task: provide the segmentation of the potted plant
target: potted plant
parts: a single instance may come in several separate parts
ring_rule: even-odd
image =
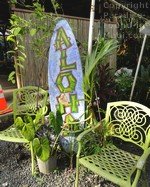
[[[41,111],[39,110],[34,118],[28,115],[23,117],[17,117],[15,121],[15,125],[17,129],[19,129],[24,137],[29,141],[32,146],[33,151],[33,155],[30,155],[34,158],[37,157],[38,168],[39,166],[39,171],[46,174],[52,171],[56,168],[57,161],[57,157],[56,155],[58,148],[58,140],[59,134],[55,134],[55,137],[52,136],[51,127],[51,123],[44,124],[42,118],[44,117]]]
[[[35,152],[37,156],[37,160],[40,172],[44,173],[48,173],[52,171],[56,168],[57,164],[57,151],[59,150],[59,146],[58,141],[61,133],[63,121],[62,118],[62,116],[59,110],[57,110],[55,116],[54,112],[50,112],[48,118],[48,123],[43,126],[42,127],[37,133],[38,136],[41,137],[40,142],[38,138],[33,140],[33,142],[34,152]],[[48,140],[49,142],[49,150],[48,152]],[[49,152],[49,155],[47,154],[46,156],[46,151],[47,153]],[[45,137],[46,134],[46,139]],[[45,149],[45,154],[44,152]]]

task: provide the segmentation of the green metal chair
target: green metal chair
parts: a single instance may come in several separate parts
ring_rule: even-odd
[[[43,119],[41,120],[44,120],[44,116],[47,112],[47,108],[46,103],[47,105],[47,99],[48,95],[47,91],[46,91],[41,88],[34,86],[27,86],[19,89],[15,89],[13,93],[13,110],[14,122],[16,118],[17,117],[26,115],[35,116],[35,115],[39,109],[42,110],[43,114]],[[33,153],[32,142],[30,142],[26,139],[23,136],[20,131],[16,129],[14,124],[8,128],[2,131],[0,131],[0,140],[12,142],[21,143],[25,143],[29,144],[30,149],[31,153],[32,167],[32,174],[34,174],[34,158]]]
[[[77,158],[76,165],[76,176],[75,187],[78,187],[79,173],[79,166],[81,165],[87,168],[93,172],[118,185],[122,187],[136,187],[141,174],[141,171],[144,170],[144,166],[148,157],[150,153],[150,109],[138,103],[133,102],[129,101],[120,101],[108,103],[105,118],[100,125],[100,123],[96,126],[83,132],[77,137],[78,145],[78,150],[76,158]],[[85,137],[91,132],[93,132],[104,123],[108,126],[109,132],[108,137],[114,137],[123,141],[127,142],[132,143],[137,146],[142,150],[142,154],[140,156],[136,153],[132,153],[117,147],[112,143],[102,147],[100,153],[87,156],[82,156],[82,149]]]

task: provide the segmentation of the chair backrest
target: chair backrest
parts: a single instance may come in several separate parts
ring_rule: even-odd
[[[131,142],[139,146],[143,149],[145,149],[149,147],[150,141],[150,109],[145,106],[141,105],[141,104],[129,101],[117,101],[119,102],[114,102],[108,103],[106,113],[106,117],[105,119],[109,126],[110,131],[112,136],[120,138],[125,141]]]
[[[37,110],[42,107],[46,106],[47,102],[48,92],[44,90],[41,88],[34,86],[27,86],[19,89],[14,90],[13,95],[13,105],[14,119],[19,115],[31,115],[31,116],[36,114]]]

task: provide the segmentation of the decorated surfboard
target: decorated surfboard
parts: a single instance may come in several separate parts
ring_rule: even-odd
[[[84,99],[84,94],[82,89],[82,85],[83,77],[81,61],[79,52],[74,35],[67,21],[63,19],[58,21],[56,25],[51,39],[49,52],[48,69],[48,81],[49,85],[50,105],[51,110],[55,113],[58,108],[62,115],[64,122],[79,121],[77,120],[84,121],[85,104]]]

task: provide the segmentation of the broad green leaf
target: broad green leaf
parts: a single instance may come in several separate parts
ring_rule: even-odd
[[[41,143],[42,151],[42,155],[41,153],[40,159],[43,161],[45,161],[49,158],[50,154],[50,147],[48,138],[44,137],[42,137],[40,141]]]
[[[13,4],[16,4],[17,2],[17,0],[11,0],[12,5]]]
[[[25,124],[22,130],[22,134],[28,141],[32,141],[34,139],[35,135],[35,131],[33,125],[30,123],[26,124]]]
[[[49,158],[50,154],[50,146],[49,141],[47,137],[43,137],[39,139],[38,138],[34,138],[33,143],[33,147],[34,151],[39,158],[40,159],[43,161],[45,161]]]
[[[12,71],[9,75],[9,77],[11,77],[15,75],[15,71]]]
[[[15,84],[16,82],[16,80],[14,79],[10,81],[13,83],[11,84]]]
[[[56,118],[53,112],[50,112],[49,115],[49,122],[51,127],[53,128],[55,135],[58,135],[60,133],[62,124],[63,124],[62,116],[60,112],[60,111],[57,110],[56,113]]]
[[[17,129],[22,130],[23,126],[24,128],[24,123],[21,117],[17,117],[15,120],[14,126],[15,125]]]
[[[38,157],[40,157],[42,149],[41,151],[41,147],[39,138],[34,138],[33,141],[33,149],[35,153]]]

